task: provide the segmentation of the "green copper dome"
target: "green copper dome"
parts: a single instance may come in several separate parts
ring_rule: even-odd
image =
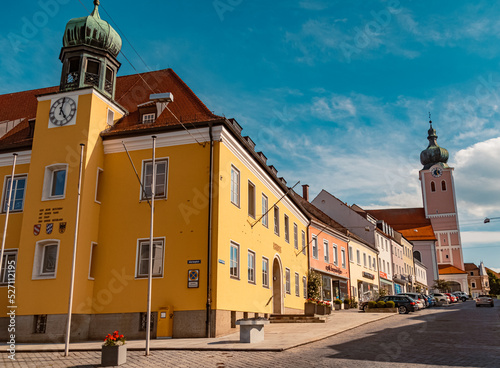
[[[448,151],[444,148],[440,147],[437,143],[437,139],[436,130],[432,126],[432,121],[429,121],[430,125],[430,129],[428,131],[428,136],[429,144],[427,148],[421,152],[420,157],[421,164],[424,165],[424,169],[428,169],[434,165],[440,163],[443,168],[448,168],[447,162],[449,157]]]
[[[122,46],[122,40],[116,31],[105,21],[100,18],[98,10],[99,0],[94,0],[94,9],[91,15],[84,17],[72,19],[67,23],[63,39],[63,46],[66,47],[71,46],[86,45],[102,49],[110,53],[116,58],[120,51]]]

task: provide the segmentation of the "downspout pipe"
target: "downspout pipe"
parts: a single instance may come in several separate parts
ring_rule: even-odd
[[[213,190],[213,130],[212,121],[209,124],[210,151],[209,176],[209,191],[208,214],[208,224],[207,263],[207,290],[206,313],[206,337],[210,338],[212,334],[211,321],[211,317],[212,313],[211,308],[211,294],[212,282],[211,278],[212,268],[212,226]]]

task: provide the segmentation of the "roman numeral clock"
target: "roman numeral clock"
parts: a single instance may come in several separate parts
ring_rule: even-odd
[[[49,117],[49,128],[58,127],[76,124],[77,100],[73,97],[60,97],[60,98],[53,100],[50,110]]]

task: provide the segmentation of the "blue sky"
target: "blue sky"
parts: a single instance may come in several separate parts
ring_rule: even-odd
[[[465,262],[483,261],[489,267],[500,269],[500,219],[484,225],[484,217],[500,217],[500,58],[500,5],[498,1],[437,2],[397,1],[348,2],[315,0],[262,1],[232,0],[149,1],[101,0],[101,17],[117,24],[124,42],[123,53],[132,63],[133,68],[121,54],[121,75],[172,67],[212,111],[237,120],[257,144],[289,184],[299,180],[310,185],[313,197],[323,188],[350,204],[355,203],[365,208],[422,206],[418,172],[421,168],[419,154],[427,145],[428,114],[429,110],[439,137],[438,143],[450,151],[450,165],[455,167],[455,180]],[[64,27],[69,18],[83,16],[94,7],[91,0],[43,0],[4,3],[0,37],[0,94],[58,84],[61,65],[58,59]],[[141,56],[137,55],[125,36]]]

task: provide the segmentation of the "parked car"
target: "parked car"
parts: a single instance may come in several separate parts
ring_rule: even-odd
[[[462,302],[464,302],[468,299],[468,295],[462,291],[459,291],[452,293],[457,296]]]
[[[458,302],[458,298],[454,295],[450,293],[445,293],[450,299],[451,303],[454,303]]]
[[[423,296],[417,293],[400,293],[397,295],[405,295],[410,297],[416,301],[419,307],[419,309],[424,309],[426,306]]]
[[[449,304],[449,297],[446,295],[442,293],[435,293],[431,295],[435,298],[435,300],[437,305]]]
[[[475,300],[476,303],[476,307],[478,307],[482,305],[489,305],[490,307],[494,307],[494,303],[493,298],[488,295],[479,295]]]
[[[375,301],[393,301],[400,314],[407,314],[410,312],[414,312],[419,309],[417,309],[417,302],[410,297],[405,295],[390,295],[386,296],[380,297]],[[368,307],[368,302],[364,302],[360,304],[359,309],[365,311]]]
[[[436,300],[433,296],[429,295],[423,294],[424,298],[426,298],[429,307],[432,307],[436,305]]]

